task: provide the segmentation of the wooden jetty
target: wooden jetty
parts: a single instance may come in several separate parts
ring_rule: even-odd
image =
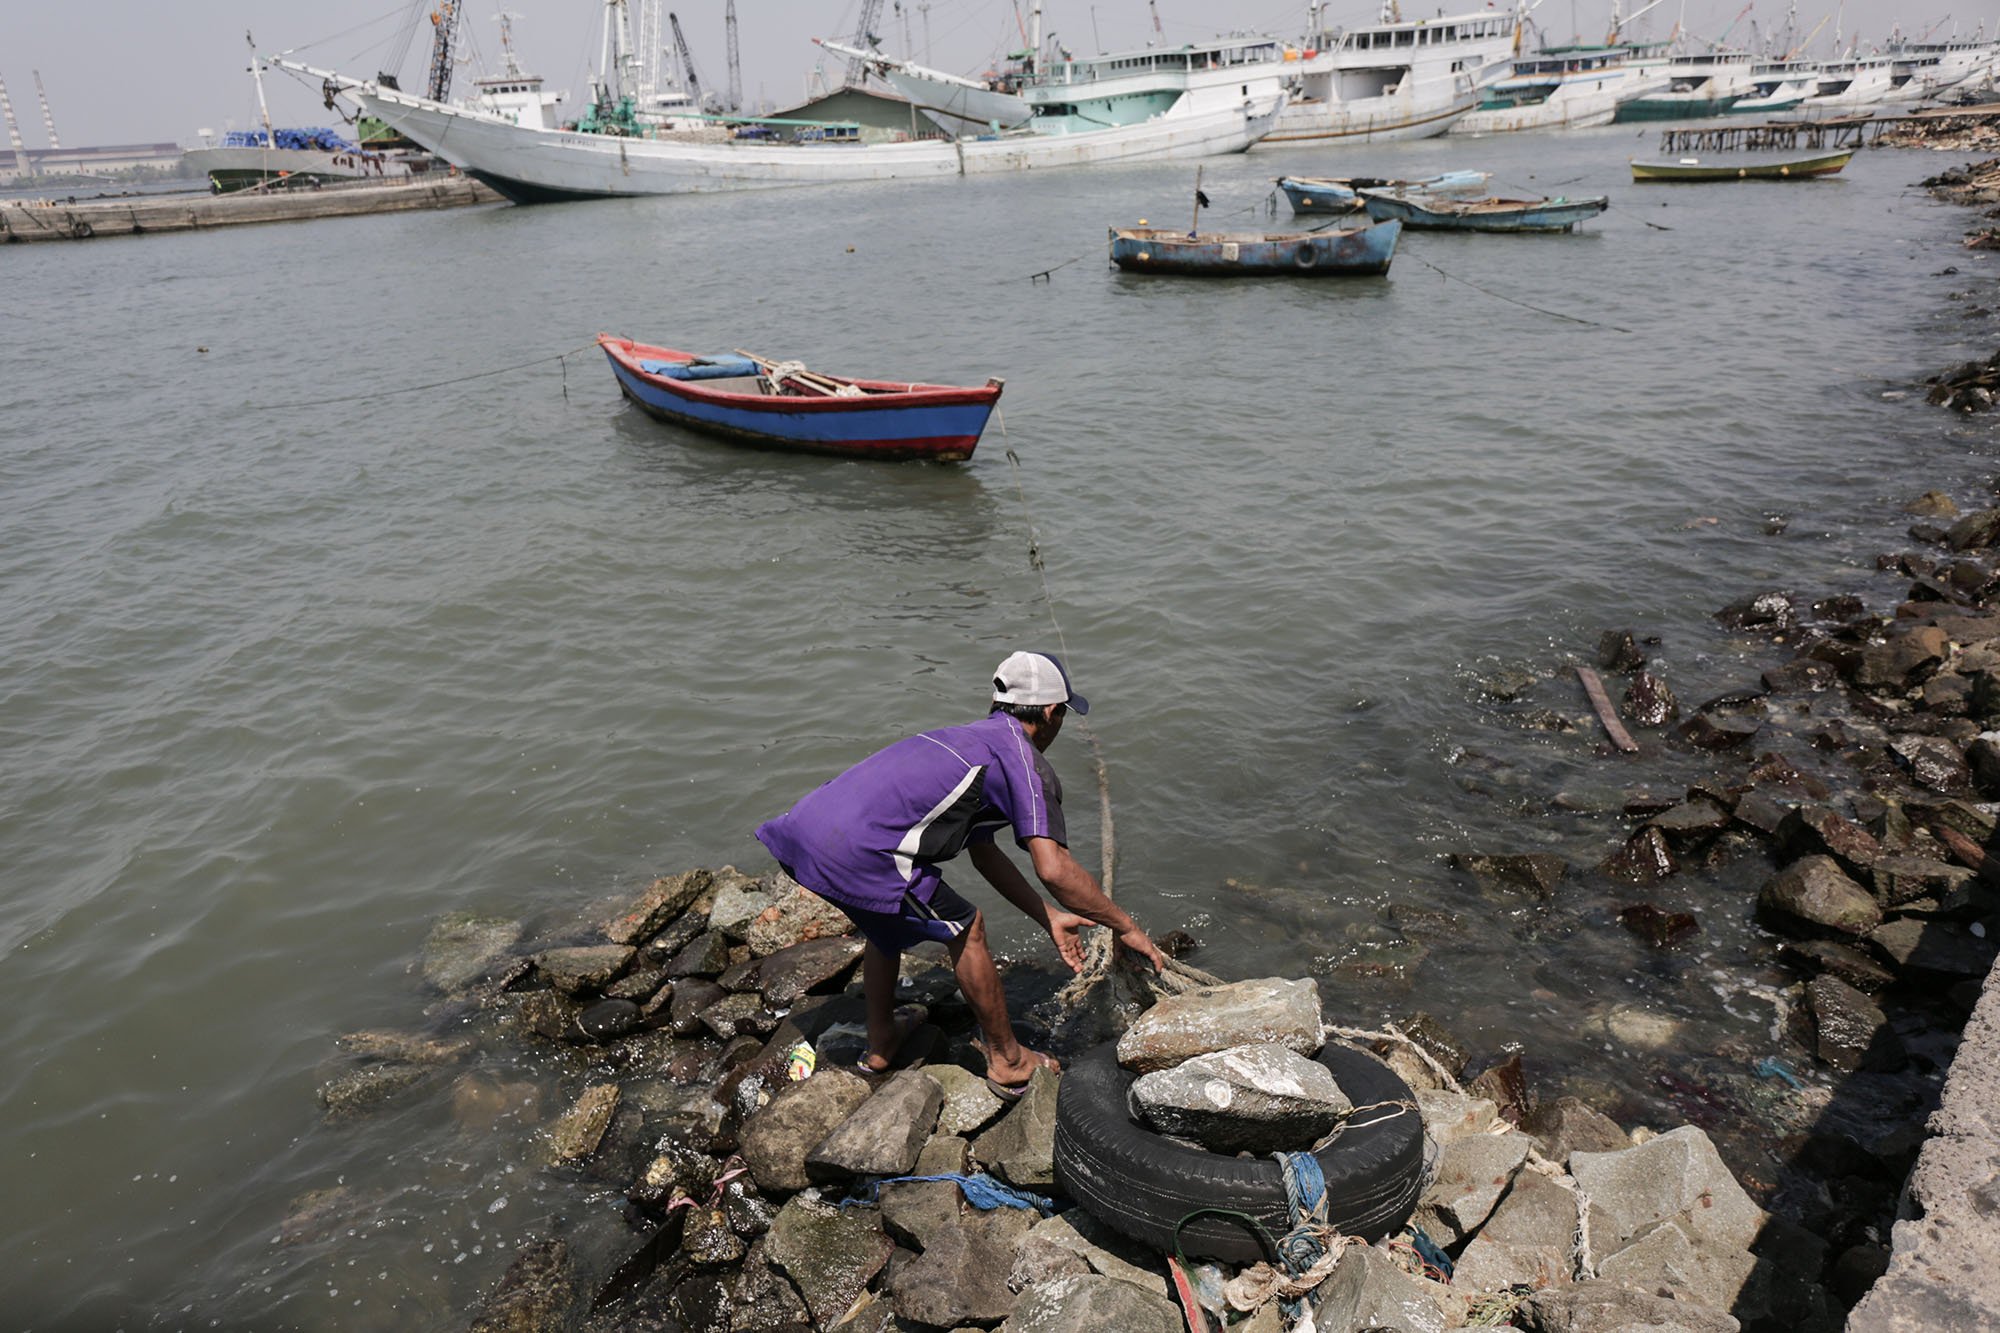
[[[464,206],[502,201],[496,191],[464,175],[443,171],[405,178],[267,191],[249,190],[225,194],[136,195],[109,200],[17,200],[0,203],[0,240],[9,243],[41,241],[76,241],[102,237],[200,230],[228,226]]]
[[[2000,122],[2000,102],[1976,106],[1940,108],[1897,115],[1853,116],[1812,120],[1778,121],[1755,124],[1706,123],[1661,131],[1660,152],[1669,153],[1744,150],[1814,150],[1864,147],[1889,130],[1942,122],[1988,125]]]

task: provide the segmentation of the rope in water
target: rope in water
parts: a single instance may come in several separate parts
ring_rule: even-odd
[[[1116,843],[1108,786],[1108,775],[1099,741],[1084,714],[1077,717],[1090,748],[1099,796],[1101,859],[1100,884],[1107,897],[1112,896]],[[1040,577],[1043,603],[1063,658],[1067,662],[1070,655],[1057,614],[1039,538],[1025,490],[1020,459],[1011,447],[1004,452],[1013,472],[1020,504],[1028,531],[1030,564]]]
[[[1410,254],[1407,258],[1430,269],[1446,279],[1461,283],[1493,298],[1561,320],[1591,327],[1602,328],[1623,333],[1633,332],[1620,326],[1570,315],[1531,304],[1489,289],[1444,270],[1415,255]]]
[[[428,383],[387,389],[369,389],[368,396],[373,398],[425,391],[510,373],[552,362],[559,363],[563,368],[563,396],[567,401],[566,362],[568,358],[596,348],[598,344],[594,342],[554,355],[545,356],[512,365]],[[284,410],[338,404],[352,404],[355,399],[351,395],[303,402],[288,401],[264,405],[262,410]]]

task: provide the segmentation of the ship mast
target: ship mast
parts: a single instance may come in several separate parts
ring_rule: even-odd
[[[261,80],[261,67],[255,53],[254,39],[251,33],[246,29],[246,43],[250,46],[252,62],[250,69],[256,89],[264,135],[265,147],[272,150],[276,147],[274,134],[266,100],[264,87]]]
[[[39,71],[35,69],[33,76],[37,91],[51,149],[59,149],[60,146],[55,124]]]

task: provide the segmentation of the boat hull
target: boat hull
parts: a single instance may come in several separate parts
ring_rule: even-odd
[[[883,78],[938,126],[952,134],[975,132],[996,126],[1002,130],[1027,123],[1032,110],[1023,99],[1011,93],[967,87],[962,84],[927,78],[892,66],[883,72]]]
[[[1671,95],[1652,95],[1621,104],[1616,110],[1614,118],[1617,123],[1652,121],[1697,119],[1719,117],[1730,113],[1741,99],[1740,95],[1732,94],[1712,97],[1682,97]]]
[[[1459,206],[1448,200],[1425,201],[1415,196],[1365,191],[1362,196],[1368,215],[1380,221],[1397,221],[1416,229],[1527,233],[1554,233],[1571,231],[1578,224],[1600,215],[1610,206],[1607,197],[1526,201],[1500,201],[1484,206],[1475,201]]]
[[[1336,141],[1348,143],[1398,142],[1437,137],[1449,132],[1459,120],[1479,106],[1479,97],[1471,96],[1449,102],[1420,105],[1409,99],[1371,99],[1350,104],[1306,102],[1288,106],[1274,128],[1259,141],[1259,146]]]
[[[1169,113],[1129,127],[1069,135],[1016,135],[993,138],[875,144],[796,145],[747,142],[715,143],[634,138],[523,127],[367,84],[349,82],[364,110],[517,202],[711,192],[876,180],[932,178],[1136,161],[1201,157],[1243,151],[1271,128],[1284,102],[1282,94],[1203,114]]]
[[[1137,273],[1208,277],[1279,276],[1292,277],[1370,276],[1387,273],[1392,261],[1401,226],[1393,222],[1331,232],[1237,236],[1221,234],[1194,237],[1152,229],[1110,229],[1110,258],[1121,270]]]
[[[763,395],[726,390],[649,371],[646,367],[693,360],[689,354],[601,334],[599,340],[624,396],[653,417],[722,440],[758,448],[884,461],[961,461],[971,458],[1003,387],[998,379],[974,388],[854,380],[869,393],[853,397]]]
[[[1839,172],[1853,156],[1853,149],[1786,159],[1745,162],[1721,162],[1690,159],[1630,163],[1635,182],[1696,182],[1750,179],[1771,180],[1795,180],[1822,177]]]
[[[1403,182],[1381,180],[1372,182],[1365,179],[1332,179],[1281,177],[1275,182],[1287,198],[1295,215],[1345,215],[1362,211],[1362,200],[1357,190],[1373,184],[1382,187],[1420,188],[1430,193],[1446,196],[1477,195],[1484,192],[1489,176],[1487,172],[1455,171],[1419,181]]]
[[[226,193],[267,183],[280,184],[289,188],[320,182],[398,178],[412,174],[409,163],[377,154],[337,153],[323,150],[249,147],[233,148],[193,148],[184,154],[183,167],[189,174],[206,177],[215,192]]]

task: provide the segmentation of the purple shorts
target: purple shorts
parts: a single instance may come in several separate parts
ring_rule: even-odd
[[[971,927],[977,913],[975,908],[940,880],[928,902],[921,901],[913,894],[906,894],[899,912],[879,912],[842,906],[842,910],[854,921],[861,934],[880,951],[894,956],[915,945],[933,941],[949,943]]]

